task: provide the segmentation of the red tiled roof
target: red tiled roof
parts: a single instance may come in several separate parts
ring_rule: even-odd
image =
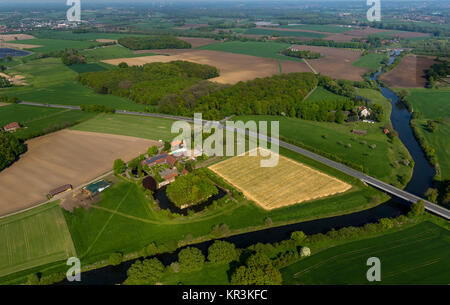
[[[13,122],[3,127],[6,130],[15,129],[20,128],[20,127],[19,123],[15,122]]]
[[[167,155],[166,161],[169,165],[173,167],[175,164],[177,160],[177,159],[170,155],[168,157]]]

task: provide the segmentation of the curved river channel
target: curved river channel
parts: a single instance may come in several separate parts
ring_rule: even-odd
[[[308,234],[324,233],[330,230],[350,226],[362,226],[368,223],[373,223],[384,217],[396,217],[407,212],[409,208],[401,199],[393,198],[387,202],[371,209],[358,212],[351,214],[292,224],[233,236],[221,239],[233,243],[239,248],[244,248],[256,243],[273,243],[288,239],[293,231],[302,231]],[[406,188],[407,191],[421,197],[431,185],[435,172],[426,159],[422,150],[417,142],[409,125],[411,117],[407,109],[399,102],[396,94],[391,90],[380,85],[383,96],[392,102],[392,110],[391,119],[394,129],[398,131],[400,139],[406,147],[414,160],[415,164],[413,176]],[[109,266],[82,273],[82,283],[63,282],[62,284],[101,285],[112,285],[119,284],[126,280],[126,273],[128,269],[136,260],[132,260],[123,263],[118,266]],[[166,265],[176,261],[178,253],[182,248],[173,253],[157,255],[156,257]],[[208,241],[193,245],[205,253],[213,241]],[[392,64],[399,53],[393,53],[388,64]],[[371,80],[378,80],[381,70],[371,76]]]

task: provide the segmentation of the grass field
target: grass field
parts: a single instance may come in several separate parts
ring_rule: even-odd
[[[441,170],[441,175],[442,179],[450,179],[450,123],[449,119],[450,115],[450,90],[446,89],[435,90],[425,89],[410,89],[410,94],[407,98],[409,102],[413,105],[415,111],[420,112],[420,119],[414,120],[419,127],[421,132],[426,139],[430,146],[434,148],[436,152]],[[427,120],[431,120],[442,119],[442,123],[438,123],[438,131],[433,133],[426,128]]]
[[[139,37],[145,35],[138,35],[126,33],[97,33],[93,32],[83,33],[74,33],[71,31],[41,31],[33,34],[37,39],[52,39],[61,40],[84,41],[93,41],[97,39],[108,39],[115,40],[124,37],[135,36]]]
[[[256,28],[251,28],[253,29],[249,29],[244,32],[245,34],[254,35],[261,35],[272,36],[274,35],[284,37],[296,37],[317,38],[322,38],[327,37],[325,36],[327,35],[318,33],[310,32],[305,32],[300,30],[298,31],[287,31],[270,29]]]
[[[343,33],[352,30],[351,28],[344,27],[340,26],[330,25],[319,25],[307,24],[303,24],[301,25],[295,25],[283,26],[280,28],[290,29],[294,29],[305,30],[322,32],[329,33]]]
[[[371,70],[374,70],[380,68],[382,64],[382,62],[386,57],[386,55],[384,54],[369,53],[368,55],[363,55],[360,59],[353,63],[353,65],[359,67],[363,68],[367,68]]]
[[[94,62],[104,60],[122,58],[140,57],[154,55],[151,53],[135,54],[130,49],[120,46],[109,46],[100,48],[84,50],[80,52],[83,56],[85,56],[88,62]]]
[[[366,278],[366,273],[369,268],[366,264],[367,259],[371,257],[378,257],[381,262],[381,285],[405,284],[411,285],[426,284],[436,284],[447,285],[450,281],[448,259],[450,255],[450,236],[449,231],[430,222],[424,222],[412,227],[401,231],[370,239],[354,242],[331,248],[318,253],[287,267],[282,269],[283,283],[292,285],[303,284],[327,285],[342,284],[347,285],[357,284],[361,285],[370,284]]]
[[[96,63],[91,63],[87,64],[78,64],[69,66],[70,69],[77,73],[81,73],[96,72],[108,70],[104,65]]]
[[[24,101],[43,103],[79,106],[85,104],[95,104],[104,105],[118,109],[142,111],[146,106],[134,103],[130,100],[111,95],[104,95],[96,94],[92,89],[85,87],[76,81],[77,73],[61,63],[61,60],[57,58],[44,58],[46,59],[35,60],[19,65],[8,71],[12,75],[22,75],[26,77],[25,81],[30,85],[17,87],[7,88],[2,90],[2,95],[15,96]]]
[[[272,58],[281,60],[302,61],[302,59],[286,56],[279,54],[279,52],[289,47],[289,44],[270,42],[249,42],[231,41],[233,42],[217,43],[198,47],[197,49],[217,51],[234,53],[255,56],[268,58]]]
[[[332,92],[327,90],[323,87],[320,86],[316,88],[316,90],[312,93],[310,94],[306,100],[307,101],[313,102],[331,100],[335,100],[339,101],[343,100],[347,100],[348,98],[336,94]]]
[[[66,223],[58,203],[51,203],[35,209],[0,220],[0,254],[0,278],[9,274],[51,263],[64,260],[76,254]]]
[[[13,105],[2,106],[0,113],[0,127],[15,121],[20,123],[23,128],[15,133],[16,136],[21,139],[27,139],[45,133],[58,127],[70,126],[84,121],[94,117],[95,113],[88,113],[76,110],[69,110],[50,108],[37,107],[24,105],[12,104]]]
[[[331,153],[342,159],[355,164],[361,165],[367,170],[368,174],[395,185],[401,186],[400,177],[403,176],[404,181],[408,181],[412,173],[412,168],[401,163],[403,159],[412,160],[406,149],[400,141],[390,142],[388,138],[383,134],[382,130],[384,125],[389,119],[391,111],[391,106],[389,102],[383,98],[378,91],[367,89],[358,89],[358,94],[369,98],[374,102],[383,106],[385,110],[385,121],[374,124],[369,124],[360,122],[339,124],[334,123],[310,121],[302,120],[291,118],[271,116],[245,116],[233,118],[235,120],[280,121],[280,136],[289,139],[299,141],[306,145],[328,153]],[[352,129],[367,130],[367,135],[363,136],[350,133]],[[374,144],[377,146],[374,150],[370,146]],[[318,91],[317,95],[322,95],[321,91]],[[314,93],[308,98],[314,98]],[[350,143],[351,147],[347,146]]]
[[[215,173],[243,192],[246,197],[254,201],[265,209],[270,210],[299,203],[342,193],[350,189],[350,185],[287,158],[278,155],[278,161],[276,166],[272,167],[261,167],[261,160],[266,159],[256,150],[257,156],[238,156],[216,164],[210,167]],[[265,149],[264,154],[270,153]]]
[[[99,45],[99,43],[91,41],[79,41],[75,40],[57,39],[31,39],[29,40],[22,40],[16,43],[27,45],[39,45],[40,47],[31,49],[34,52],[43,53],[61,50],[68,49],[85,49],[94,46]]]
[[[141,117],[125,115],[120,115],[102,114],[90,120],[71,128],[75,130],[96,132],[114,134],[157,140],[172,141],[177,135],[171,133],[171,127],[174,121],[166,119],[159,118]]]

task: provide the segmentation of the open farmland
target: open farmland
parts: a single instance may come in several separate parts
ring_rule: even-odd
[[[122,62],[126,62],[129,66],[136,65],[143,65],[147,63],[162,62],[169,62],[179,60],[184,60],[202,64],[212,65],[218,68],[220,72],[220,76],[216,78],[210,79],[210,81],[233,84],[242,81],[252,80],[259,77],[260,78],[274,75],[280,73],[280,68],[277,60],[269,58],[262,58],[254,56],[204,50],[164,50],[164,53],[171,55],[169,56],[162,55],[133,58],[125,58],[103,61],[109,64],[117,65]],[[293,67],[298,70],[294,72],[310,72],[305,63],[299,63]]]
[[[232,184],[243,192],[247,198],[254,201],[266,210],[270,210],[329,196],[345,192],[352,187],[348,184],[343,182],[335,178],[322,173],[309,167],[280,155],[277,167],[261,167],[260,162],[263,158],[259,150],[259,156],[255,157],[247,155],[235,157],[214,165],[209,168]]]
[[[33,206],[46,200],[46,195],[51,190],[65,184],[70,184],[77,187],[92,180],[110,170],[115,159],[119,158],[130,160],[140,154],[144,153],[149,147],[158,143],[158,142],[137,138],[67,130],[58,132],[27,141],[28,150],[19,160],[10,167],[0,172],[0,215],[16,212]]]
[[[434,59],[422,56],[406,55],[401,61],[399,65],[392,70],[385,73],[381,75],[381,80],[391,87],[421,88],[422,88],[426,85],[427,81],[425,77],[425,71],[429,69],[434,63]]]
[[[49,203],[41,207],[6,218],[0,220],[0,263],[0,278],[12,273],[65,260],[69,257],[76,256],[74,246],[68,228],[61,210],[57,203]]]
[[[368,71],[367,69],[352,65],[355,61],[359,60],[361,56],[361,52],[357,50],[341,49],[336,48],[300,45],[295,45],[292,47],[302,50],[307,50],[316,53],[324,54],[324,57],[317,59],[309,59],[308,61],[317,72],[337,79],[346,79],[354,81],[362,81],[362,75]]]
[[[31,39],[29,40],[21,40],[18,44],[17,42],[18,47],[25,49],[32,48],[34,52],[43,53],[61,50],[70,49],[83,49],[99,45],[99,43],[90,41],[63,40],[53,39]]]
[[[0,40],[2,40],[6,42],[12,41],[23,40],[27,40],[34,39],[35,37],[31,35],[25,34],[4,34],[0,35]]]
[[[388,30],[373,28],[360,28],[362,29],[357,29],[349,31],[343,33],[339,33],[323,38],[327,40],[332,40],[338,42],[346,42],[350,41],[354,38],[360,39],[367,38],[368,36],[393,37],[393,36],[403,38],[410,38],[425,37],[429,36],[429,34],[414,32],[398,31]]]
[[[378,257],[382,263],[381,281],[377,284],[385,285],[400,284],[406,285],[431,284],[447,285],[449,283],[448,260],[450,253],[450,236],[448,230],[430,222],[424,222],[410,228],[397,232],[374,238],[357,241],[327,249],[282,269],[283,283],[291,285],[368,285],[366,274],[368,269],[366,262],[369,257]]]
[[[284,37],[288,37],[305,38],[306,40],[314,38],[323,38],[327,36],[323,33],[321,33],[310,31],[305,31],[293,29],[288,29],[268,28],[251,28],[253,29],[249,29],[244,32],[245,34],[254,35],[258,35],[273,36],[275,35]]]

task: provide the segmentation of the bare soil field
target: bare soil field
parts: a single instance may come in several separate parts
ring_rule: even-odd
[[[169,62],[177,60],[184,60],[202,64],[207,64],[217,67],[220,71],[220,76],[211,80],[219,83],[230,84],[234,84],[240,81],[245,81],[271,76],[275,74],[279,74],[279,66],[277,60],[269,58],[263,58],[233,53],[204,50],[184,50],[152,50],[163,55],[159,55],[133,58],[125,58],[109,60],[104,60],[105,63],[116,65],[122,62],[126,62],[129,66],[157,62]],[[286,63],[280,60],[280,64],[287,67],[291,64],[290,72],[310,72],[307,66],[301,62],[296,63],[289,61]]]
[[[390,30],[371,28],[367,28],[363,29],[353,30],[343,33],[334,34],[323,39],[332,40],[338,42],[346,42],[350,41],[354,38],[361,39],[373,34],[382,33],[386,33],[394,31]],[[397,36],[402,38],[406,38],[425,37],[430,35],[425,33],[411,32],[403,32],[392,36]]]
[[[306,32],[322,34],[327,35],[333,35],[333,33],[323,32],[316,31],[312,30],[300,29],[289,29],[285,28],[271,27],[257,26],[256,28],[260,29],[273,30],[279,31],[294,32]]]
[[[335,178],[322,173],[309,167],[282,156],[279,156],[279,162],[277,166],[273,167],[260,167],[261,156],[254,157],[247,155],[235,157],[211,166],[210,169],[233,185],[244,193],[247,198],[255,202],[266,210],[270,210],[317,199],[345,192],[351,188],[351,185],[345,183]]]
[[[427,81],[425,77],[425,71],[429,69],[434,63],[434,58],[420,56],[420,57],[412,55],[405,56],[397,67],[390,71],[381,75],[381,80],[391,87],[421,88],[422,88],[426,85]]]
[[[97,39],[94,41],[101,43],[118,43],[118,40],[110,39]]]
[[[208,26],[208,24],[185,24],[184,26],[177,27],[173,27],[175,28],[173,29],[186,30],[193,28],[197,28],[201,27]]]
[[[66,184],[70,184],[76,188],[111,170],[114,160],[118,158],[128,161],[137,156],[146,152],[151,145],[158,145],[159,142],[138,138],[114,135],[68,130],[64,130],[41,137],[33,139],[27,142],[28,150],[19,160],[10,167],[0,172],[0,216],[32,207],[47,200],[46,195],[51,190]]]
[[[355,50],[324,47],[313,46],[295,45],[292,47],[294,47],[300,50],[306,50],[317,53],[321,53],[325,57],[318,59],[308,59],[308,61],[313,68],[319,73],[338,79],[346,79],[354,81],[363,81],[362,75],[368,71],[367,69],[353,66],[352,63],[359,59],[361,56],[361,51]]]
[[[20,75],[16,75],[12,76],[9,75],[4,73],[0,73],[0,76],[4,77],[9,80],[9,81],[11,84],[19,86],[20,85],[26,85],[28,84],[24,81],[25,77]]]
[[[191,44],[193,49],[194,48],[201,46],[210,44],[217,43],[217,41],[213,39],[209,38],[204,38],[186,37],[176,37],[182,40]]]
[[[7,103],[0,102],[0,107],[9,105],[11,104]]]
[[[4,43],[3,46],[7,48],[18,49],[22,50],[23,49],[29,49],[43,47],[40,45],[30,45],[26,44],[8,43]]]
[[[25,40],[31,39],[35,39],[35,37],[31,35],[25,34],[3,34],[5,35],[0,35],[0,40],[7,41]]]

